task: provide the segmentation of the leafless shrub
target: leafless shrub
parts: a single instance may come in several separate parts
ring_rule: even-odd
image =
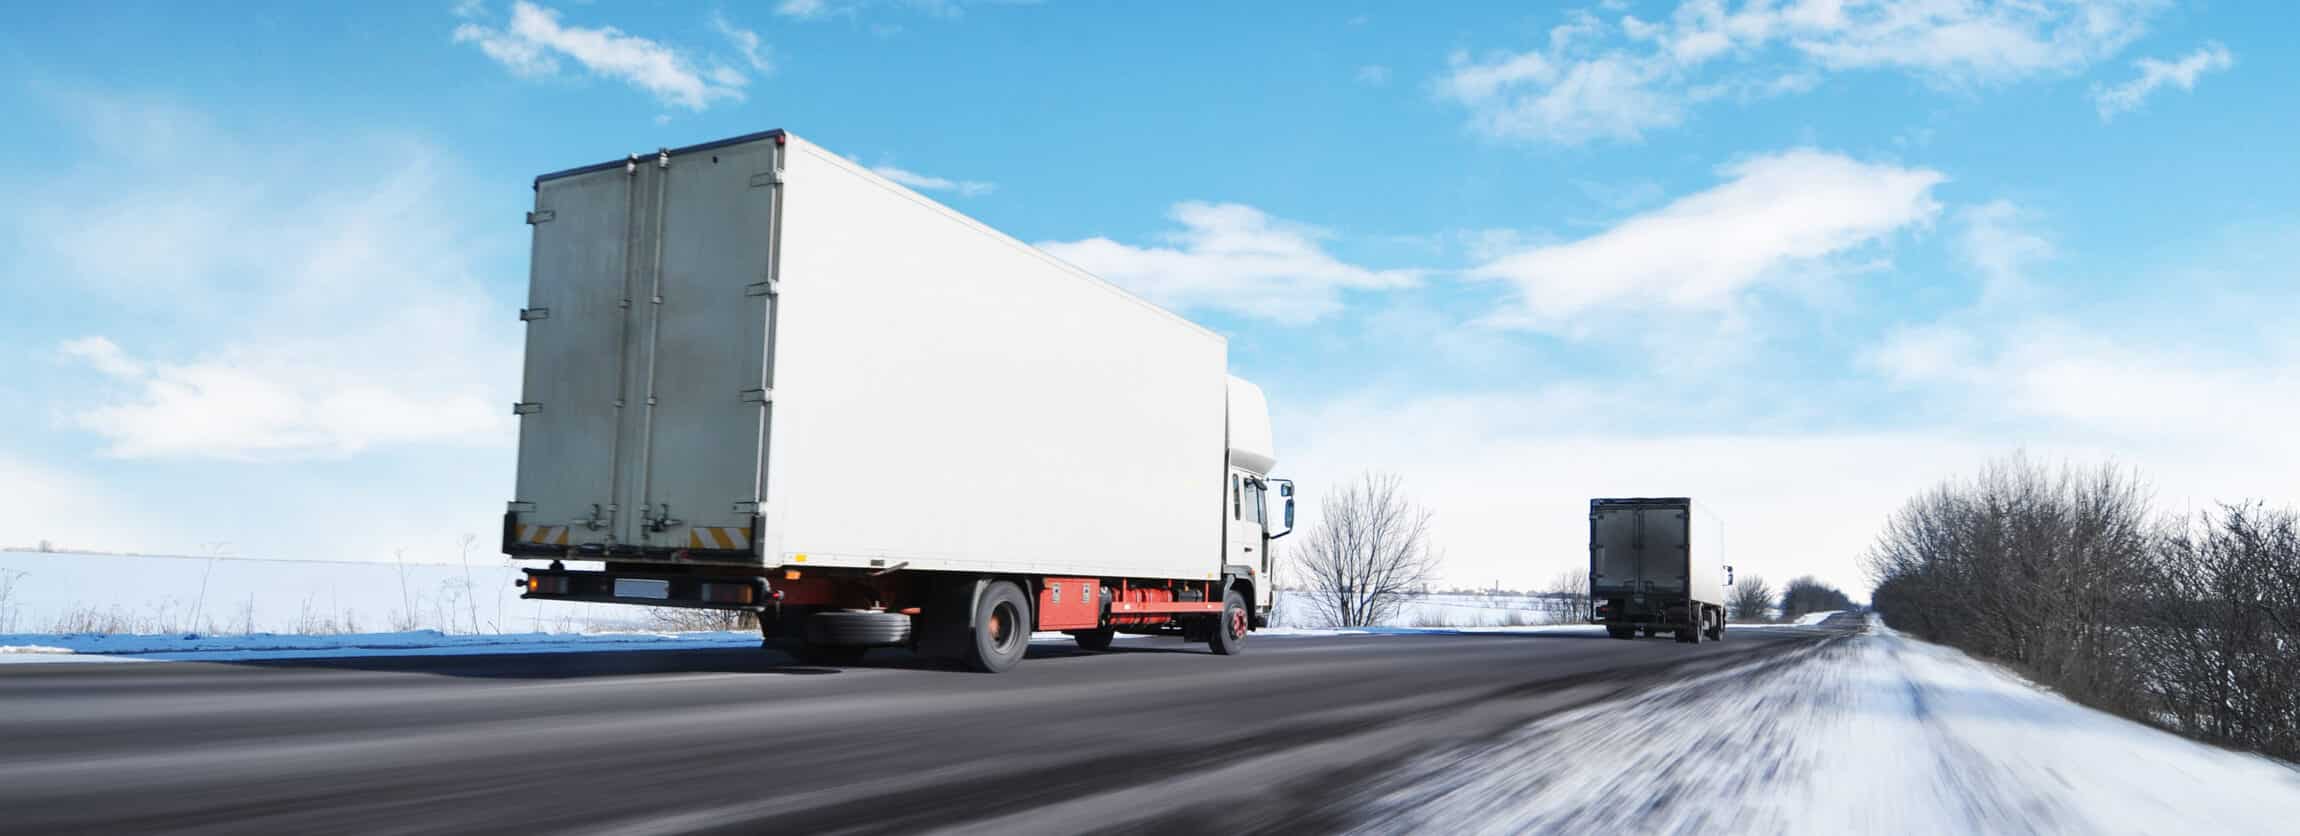
[[[2149,699],[2141,704],[2166,726],[2205,740],[2300,760],[2300,514],[2253,505],[2232,505],[2168,527],[2155,562],[2154,595],[2140,627],[2131,631],[2138,680]]]
[[[1320,520],[1295,551],[1310,610],[1327,626],[1356,627],[1382,624],[1396,615],[1409,594],[1429,585],[1439,561],[1427,542],[1432,512],[1408,499],[1401,490],[1402,479],[1394,475],[1367,473],[1358,480],[1322,497]]]
[[[1758,623],[1770,621],[1775,592],[1761,576],[1749,575],[1736,579],[1727,603],[1731,618],[1736,621]]]
[[[2116,468],[2048,470],[2017,457],[1992,464],[1972,481],[1947,483],[1906,503],[1891,519],[1867,558],[1876,581],[1872,604],[1894,627],[2007,663],[2073,699],[2198,738],[2289,758],[2300,757],[2300,515],[2251,505],[2232,505],[2196,517],[2152,521],[2145,491],[2136,476]]]
[[[1592,614],[1592,602],[1588,569],[1585,567],[1561,573],[1553,580],[1547,592],[1547,602],[1560,612],[1561,620],[1587,620]]]
[[[17,570],[0,570],[0,633],[13,633],[20,614],[20,607],[15,600],[15,591],[18,582],[29,574],[25,571]]]
[[[681,632],[710,631],[740,631],[757,629],[758,623],[755,615],[749,611],[661,607],[648,608],[648,622],[657,629]]]

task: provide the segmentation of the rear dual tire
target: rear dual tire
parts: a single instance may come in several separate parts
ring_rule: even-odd
[[[1115,630],[1108,628],[1094,630],[1076,631],[1070,632],[1078,647],[1088,651],[1104,651],[1111,647],[1115,636]]]

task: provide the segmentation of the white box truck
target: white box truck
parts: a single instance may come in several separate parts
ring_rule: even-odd
[[[1032,630],[1067,631],[1089,650],[1106,647],[1116,632],[1174,632],[1232,655],[1269,616],[1273,541],[1292,530],[1292,483],[1271,477],[1275,451],[1262,392],[1227,373],[1224,338],[796,136],[770,131],[542,175],[535,180],[530,277],[516,486],[502,529],[505,553],[550,564],[524,572],[525,598],[756,611],[766,638],[816,662],[851,662],[870,647],[907,646],[997,672],[1021,660]]]
[[[1593,617],[1614,639],[1673,632],[1678,642],[1693,643],[1724,639],[1726,618],[1725,587],[1732,584],[1732,568],[1724,563],[1722,521],[1685,497],[1673,498],[1600,498],[1590,500],[1589,578]]]

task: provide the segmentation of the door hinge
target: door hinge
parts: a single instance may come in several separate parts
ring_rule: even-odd
[[[746,286],[746,296],[753,297],[775,297],[779,295],[779,280],[769,280],[764,282],[754,283]]]
[[[771,389],[762,388],[742,389],[739,394],[740,402],[745,403],[758,403],[763,405],[771,403],[773,397]]]
[[[671,161],[670,151],[666,148],[659,148],[657,159],[657,167],[660,169],[667,169]]]
[[[782,170],[774,170],[752,174],[749,180],[749,186],[753,188],[780,185],[784,183]]]
[[[549,222],[555,218],[555,211],[547,209],[526,212],[525,222],[530,225],[539,224]]]
[[[518,415],[523,415],[540,413],[543,407],[541,403],[537,402],[516,402],[513,407],[513,414]]]
[[[519,312],[519,319],[522,321],[531,321],[544,320],[549,318],[550,313],[548,308],[522,308]]]

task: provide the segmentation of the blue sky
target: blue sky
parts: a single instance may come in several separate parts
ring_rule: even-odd
[[[2295,499],[2300,349],[2300,160],[2287,147],[2300,126],[2300,14],[2284,4],[2134,0],[1517,4],[792,2],[750,5],[493,1],[353,7],[245,3],[223,13],[163,3],[19,8],[0,37],[0,148],[16,163],[0,171],[0,397],[0,540],[178,552],[221,541],[240,554],[375,559],[452,556],[460,533],[489,534],[508,491],[530,178],[548,170],[773,127],[789,128],[1229,335],[1234,369],[1271,392],[1284,469],[1311,487],[1369,468],[1396,471],[1436,511],[1451,582],[1535,585],[1581,561],[1581,503],[1592,495],[1685,493],[1709,499],[1728,521],[1736,564],[1778,578],[1807,571],[1865,589],[1855,556],[1902,497],[2005,453],[2140,467],[2173,511],[2221,498]]]

